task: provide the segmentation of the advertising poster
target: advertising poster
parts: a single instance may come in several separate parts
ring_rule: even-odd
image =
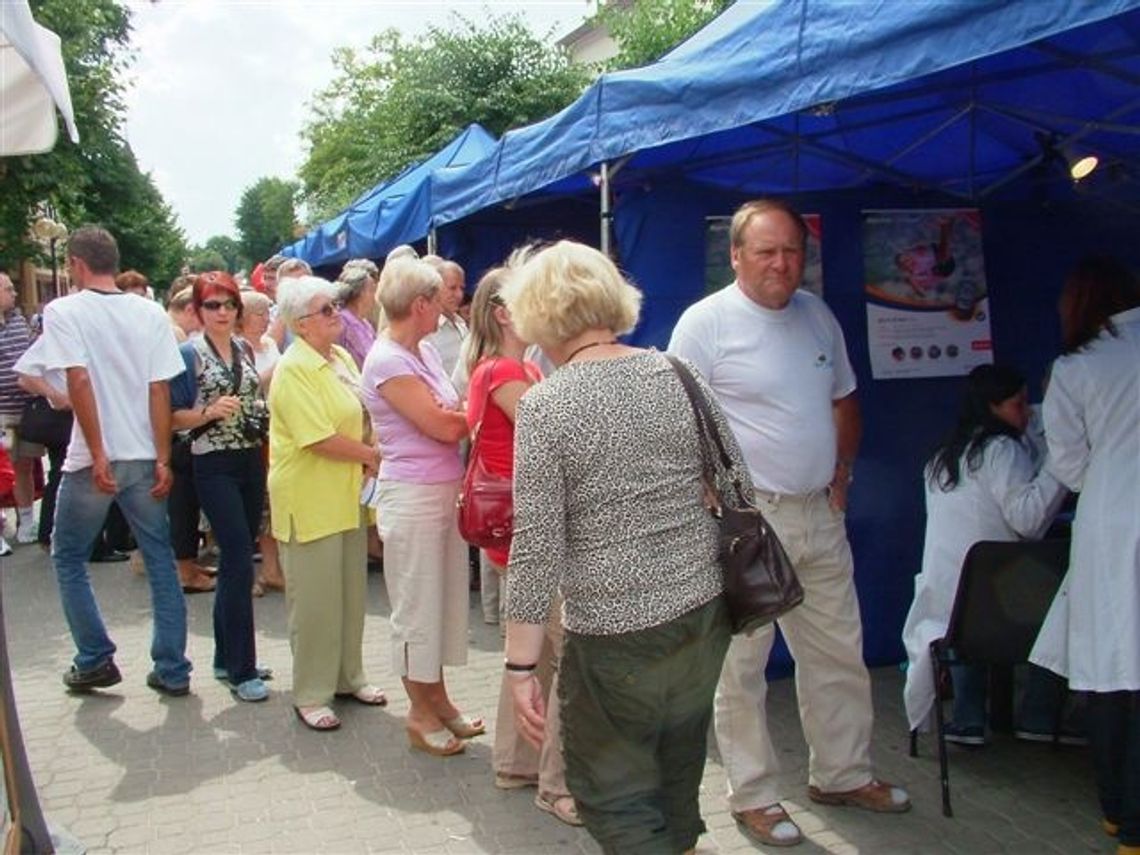
[[[730,258],[730,216],[713,216],[706,219],[705,296],[720,290],[735,279]],[[817,214],[806,214],[804,218],[809,233],[802,288],[822,297],[823,293],[823,283],[821,259],[821,217]]]
[[[976,365],[993,362],[987,286],[983,259],[981,214],[977,209],[921,210],[863,211],[864,282],[867,301],[868,338],[872,375],[877,380],[965,375]]]

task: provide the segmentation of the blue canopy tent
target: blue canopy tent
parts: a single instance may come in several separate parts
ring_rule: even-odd
[[[1140,104],[1140,0],[1073,3],[1068,0],[850,3],[786,0],[769,4],[739,2],[684,45],[647,68],[602,75],[578,101],[544,122],[505,134],[488,156],[433,180],[433,221],[446,248],[448,232],[503,211],[535,211],[566,198],[591,201],[612,192],[617,257],[648,296],[634,342],[663,346],[680,311],[704,294],[705,215],[730,213],[744,199],[761,194],[793,195],[801,208],[822,214],[825,296],[843,325],[859,379],[866,429],[848,520],[854,546],[869,662],[883,663],[900,658],[899,630],[912,593],[922,544],[921,462],[951,421],[959,392],[955,379],[874,382],[870,376],[862,277],[861,208],[981,206],[996,356],[1036,378],[1058,347],[1053,302],[1065,269],[1084,249],[1111,249],[1140,258],[1133,235],[1140,222],[1134,203]],[[1068,146],[1096,152],[1103,165],[1090,179],[1074,187],[1060,161]]]
[[[422,239],[429,231],[430,183],[435,172],[470,163],[490,151],[496,139],[479,124],[471,124],[430,158],[408,167],[395,177],[379,184],[359,196],[347,209],[311,231],[303,238],[283,249],[284,254],[304,259],[313,267],[341,264],[353,257],[380,258],[397,245]]]

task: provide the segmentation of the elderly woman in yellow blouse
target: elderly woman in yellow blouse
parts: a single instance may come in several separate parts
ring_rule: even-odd
[[[393,667],[401,676],[410,701],[406,732],[412,747],[443,757],[464,751],[463,740],[484,733],[484,721],[461,714],[447,694],[442,668],[466,663],[469,601],[467,578],[467,546],[458,534],[455,504],[464,469],[458,442],[467,435],[467,421],[437,351],[424,337],[436,330],[440,313],[441,276],[428,264],[419,260],[401,259],[387,263],[380,276],[379,299],[389,324],[368,353],[362,373],[363,394],[383,453],[378,482],[378,520],[385,558],[385,580],[392,608]]]
[[[329,705],[335,695],[371,705],[385,705],[385,695],[366,680],[361,662],[366,590],[366,520],[359,503],[363,472],[374,473],[379,465],[379,450],[364,441],[364,415],[359,394],[359,375],[352,357],[335,343],[342,332],[336,286],[320,278],[307,276],[281,282],[278,291],[279,314],[296,337],[278,363],[270,390],[270,466],[268,483],[274,537],[280,542],[280,558],[287,583],[286,594],[293,661],[294,709],[304,724],[315,730],[335,730],[341,723]]]

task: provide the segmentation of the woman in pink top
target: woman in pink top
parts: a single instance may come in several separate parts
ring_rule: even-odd
[[[393,668],[401,676],[410,701],[406,730],[412,747],[441,757],[463,752],[466,739],[485,732],[482,719],[465,716],[453,705],[445,687],[442,666],[466,664],[468,604],[467,547],[458,532],[455,507],[463,472],[460,442],[467,434],[467,422],[436,350],[423,338],[436,330],[440,311],[441,276],[431,266],[419,260],[399,259],[386,264],[380,278],[379,300],[388,322],[365,360],[362,378],[363,393],[383,457],[378,479],[378,531],[384,543],[385,580],[392,611]]]

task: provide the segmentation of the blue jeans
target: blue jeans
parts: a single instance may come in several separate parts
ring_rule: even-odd
[[[252,587],[254,578],[253,565],[253,545],[259,529],[265,496],[265,473],[260,447],[246,449],[217,451],[195,456],[193,460],[194,482],[200,504],[209,522],[220,551],[213,615],[215,645],[214,666],[226,670],[232,683],[238,684],[256,676],[256,660]]]
[[[192,666],[185,654],[187,635],[186,607],[170,546],[166,499],[155,500],[148,492],[154,487],[154,460],[118,461],[111,464],[119,490],[114,496],[99,491],[94,485],[91,468],[63,474],[57,498],[53,531],[52,558],[58,580],[62,605],[76,647],[75,666],[80,671],[92,670],[110,659],[117,649],[107,633],[89,579],[86,562],[113,500],[117,502],[130,526],[143,557],[150,587],[154,621],[151,654],[158,676],[167,686],[186,686]]]
[[[1025,690],[1017,714],[1017,730],[1048,734],[1053,732],[1059,707],[1064,702],[1067,686],[1063,679],[1035,665],[1027,664],[1024,683]],[[986,705],[988,689],[988,668],[983,665],[954,664],[949,667],[954,689],[951,720],[959,727],[984,727],[986,723]]]

